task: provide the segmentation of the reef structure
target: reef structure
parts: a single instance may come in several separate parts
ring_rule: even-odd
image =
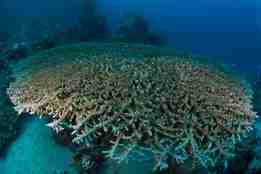
[[[132,45],[121,43],[84,43],[75,45],[69,45],[45,51],[21,61],[13,70],[15,81],[11,83],[7,92],[19,113],[25,112],[50,118],[49,126],[58,132],[69,131],[73,143],[83,150],[79,157],[80,162],[83,168],[88,170],[96,165],[96,158],[85,152],[94,152],[106,159],[110,159],[122,162],[132,159],[140,161],[153,159],[155,163],[154,171],[163,170],[174,164],[181,164],[188,160],[193,162],[191,167],[195,168],[199,166],[210,168],[220,165],[226,165],[228,159],[233,157],[236,145],[245,137],[252,128],[256,115],[252,108],[252,91],[248,84],[242,79],[236,77],[220,67],[199,61],[188,57],[176,56],[172,49],[154,47],[143,45]]]
[[[0,109],[1,107],[0,114],[0,157],[1,159],[4,155],[5,151],[12,139],[13,140],[17,134],[18,130],[18,128],[17,124],[19,119],[19,116],[12,106],[14,106],[12,102],[10,101],[9,97],[6,92],[6,89],[9,87],[9,83],[12,81],[11,76],[11,69],[10,69],[8,60],[6,60],[4,56],[2,58],[0,54],[0,77],[1,81],[0,86]]]

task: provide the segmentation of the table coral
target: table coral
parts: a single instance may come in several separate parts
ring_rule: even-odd
[[[208,64],[189,58],[176,56],[167,49],[139,45],[117,44],[82,44],[57,48],[41,53],[21,62],[14,70],[15,80],[7,91],[18,112],[26,112],[49,117],[52,122],[48,125],[58,132],[66,129],[71,130],[72,142],[83,148],[94,148],[103,156],[121,162],[131,159],[142,160],[154,159],[155,163],[154,170],[164,170],[172,163],[182,163],[187,160],[192,160],[192,167],[201,166],[210,168],[221,163],[226,165],[226,161],[234,155],[234,148],[249,131],[255,118],[256,114],[252,109],[252,93],[246,82],[213,65]],[[92,158],[87,155],[82,161],[87,170]]]

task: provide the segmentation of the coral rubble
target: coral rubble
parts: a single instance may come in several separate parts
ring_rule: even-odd
[[[96,165],[100,160],[85,152],[91,152],[106,159],[110,159],[121,162],[133,159],[140,161],[153,159],[155,163],[154,170],[163,170],[174,164],[178,165],[191,160],[191,168],[203,167],[210,168],[219,165],[226,166],[227,160],[234,156],[235,147],[252,127],[256,114],[252,109],[252,94],[251,90],[244,80],[239,79],[214,65],[209,65],[193,59],[184,57],[178,57],[169,49],[140,45],[133,45],[116,43],[110,44],[84,44],[70,45],[49,50],[38,54],[20,62],[13,71],[14,82],[9,87],[8,94],[15,105],[18,112],[27,112],[47,117],[51,120],[48,125],[58,132],[70,130],[73,143],[81,150],[78,160],[86,170]]]

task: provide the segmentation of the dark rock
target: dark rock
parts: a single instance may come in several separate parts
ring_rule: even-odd
[[[32,54],[37,53],[37,52],[53,48],[56,45],[55,42],[51,36],[46,38],[45,38],[41,40],[33,42],[30,47],[30,48],[32,52]]]
[[[7,61],[2,60],[1,62],[0,60],[0,77],[1,81],[0,86],[0,151],[1,153],[5,152],[3,150],[10,142],[15,136],[17,132],[16,124],[19,118],[18,114],[17,114],[13,108],[13,105],[10,100],[7,96],[6,92],[6,88],[9,86],[10,78],[9,79],[10,70],[6,62]]]
[[[12,48],[9,51],[8,49],[7,56],[7,60],[12,61],[17,61],[28,56],[28,45],[26,43],[22,42],[23,43],[18,43],[14,44]]]
[[[142,16],[141,16],[134,14],[129,14],[125,15],[122,22],[116,32],[114,40],[126,42],[139,43],[149,44],[154,45],[163,45],[166,43],[163,38],[162,36],[155,32],[152,32],[151,29],[149,22]]]

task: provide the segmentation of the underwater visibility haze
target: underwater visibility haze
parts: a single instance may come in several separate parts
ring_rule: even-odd
[[[0,123],[0,174],[256,174],[261,173],[261,121],[259,117],[261,109],[261,3],[253,0],[226,0],[202,0],[198,1],[180,0],[122,1],[110,0],[77,0],[73,1],[57,0],[38,1],[0,0]]]

